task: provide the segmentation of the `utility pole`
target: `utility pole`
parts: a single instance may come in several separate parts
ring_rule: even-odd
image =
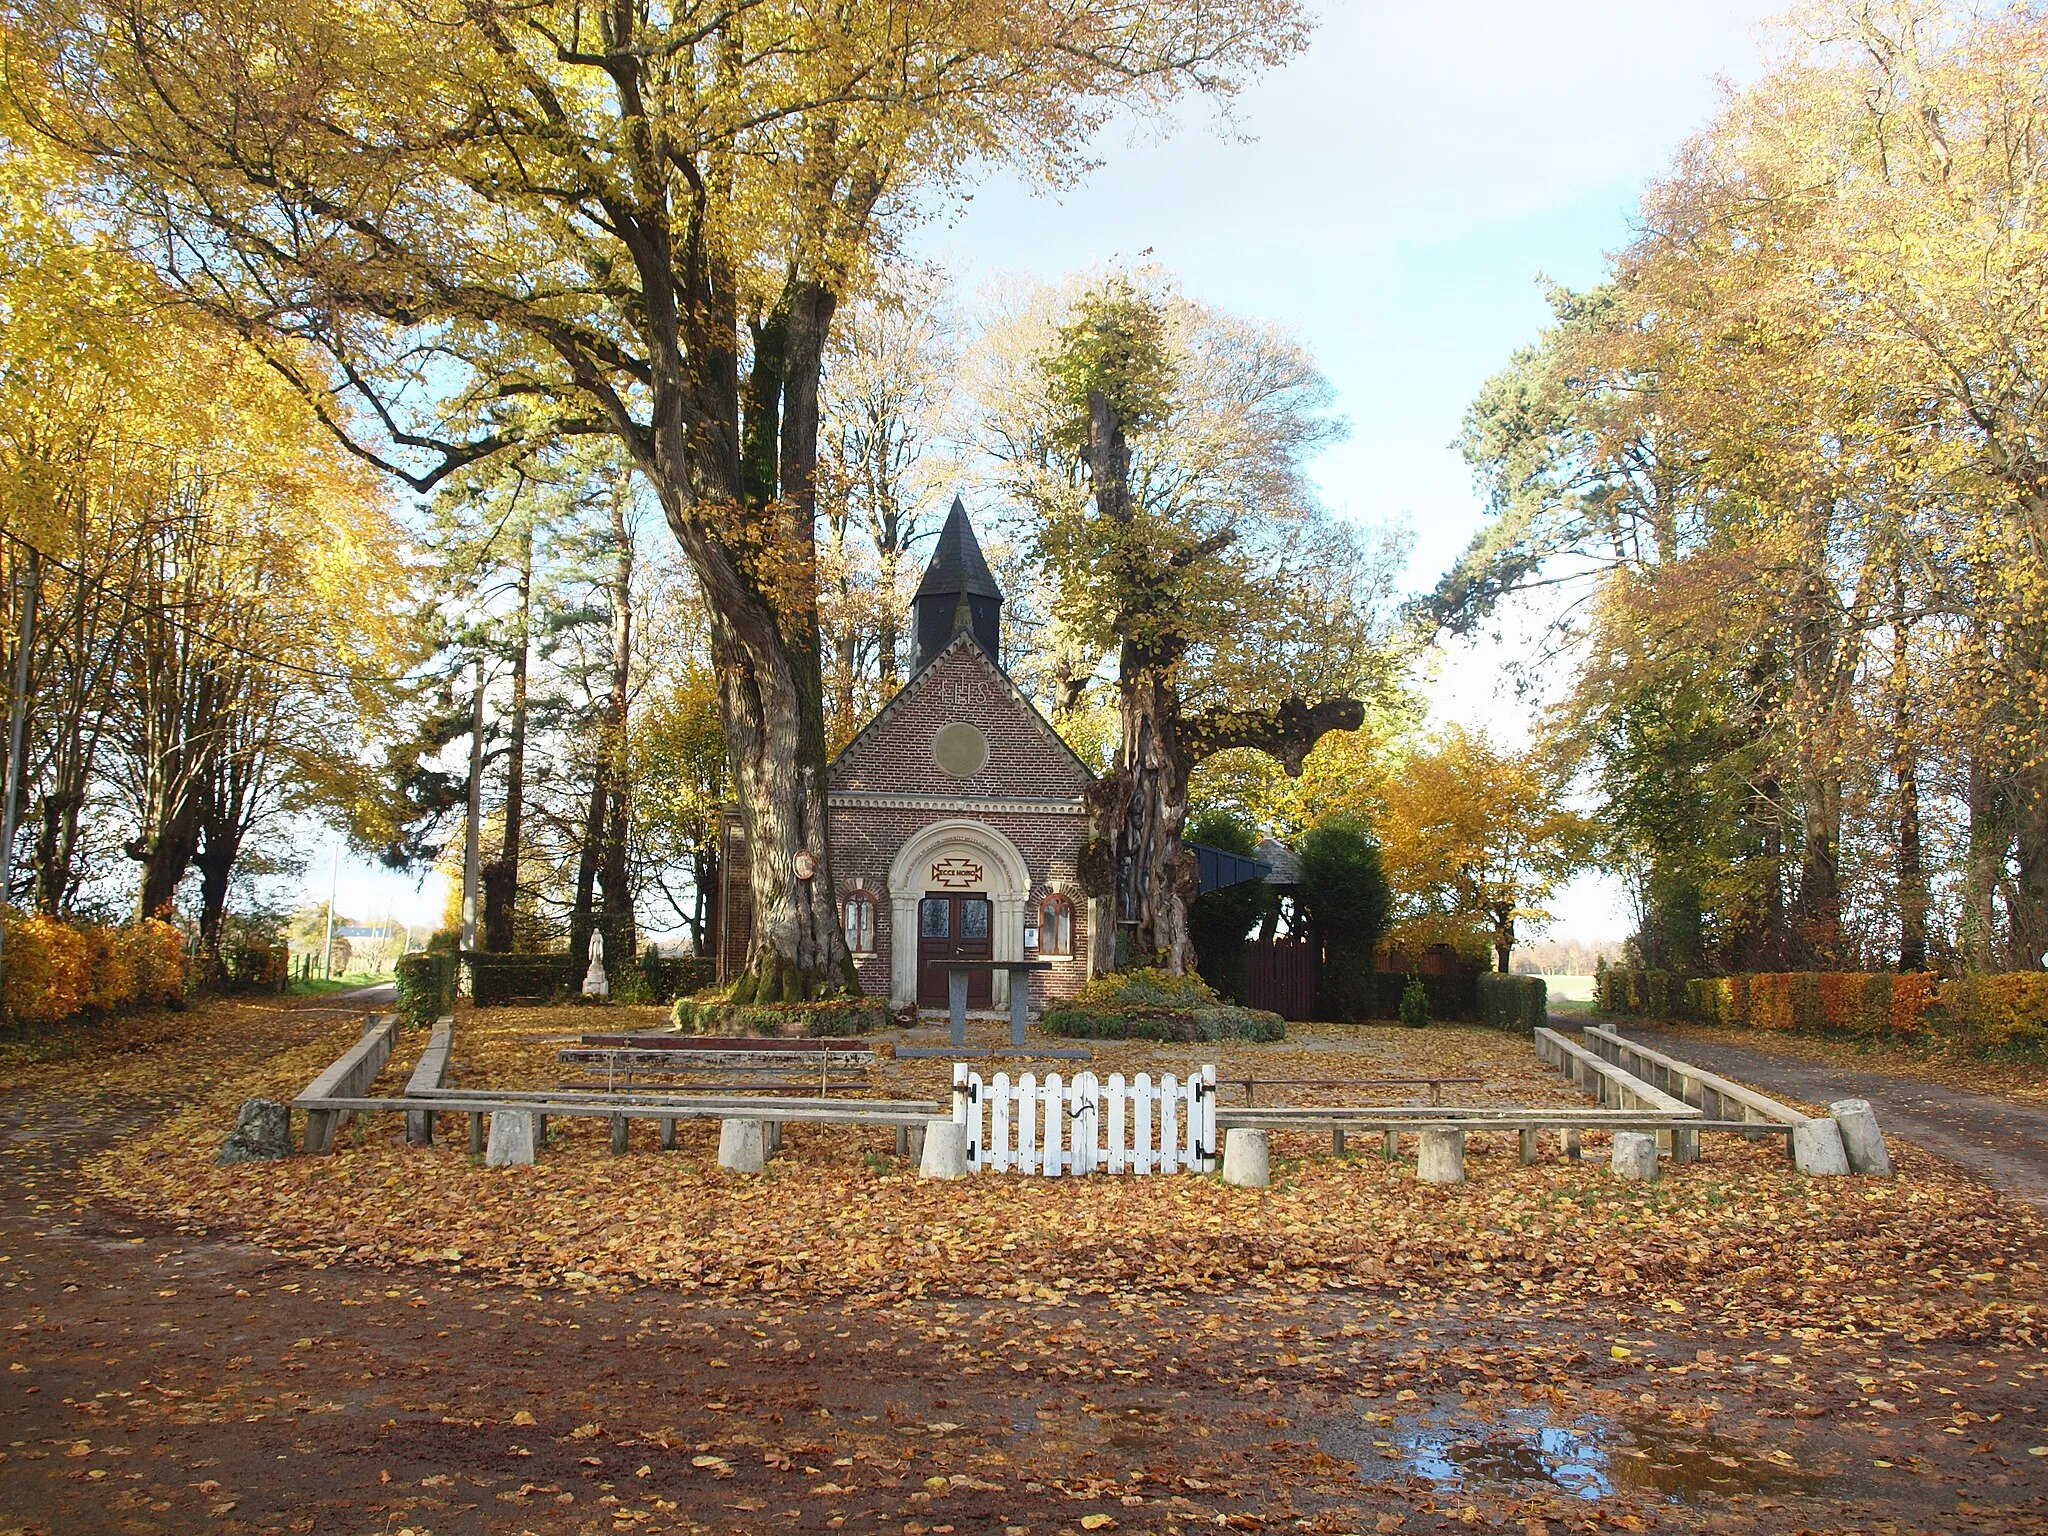
[[[21,623],[9,699],[8,753],[4,789],[4,809],[0,809],[0,907],[5,907],[11,887],[11,859],[18,822],[18,810],[25,743],[28,680],[34,637],[36,608],[39,594],[40,551],[30,548],[21,578]],[[4,965],[4,947],[0,947],[0,965]],[[0,929],[0,946],[4,946],[4,929]]]
[[[469,952],[475,950],[480,886],[480,816],[483,749],[484,664],[480,657],[475,664],[475,689],[473,700],[468,792],[468,807],[462,891],[460,949]]]
[[[330,880],[330,896],[326,911],[326,927],[323,958],[323,974],[326,979],[332,979],[332,946],[334,929],[335,903],[338,892],[338,867],[341,844],[337,839],[331,861]]]

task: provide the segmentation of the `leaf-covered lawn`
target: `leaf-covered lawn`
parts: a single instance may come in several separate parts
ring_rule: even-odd
[[[1415,1307],[1450,1298],[1519,1310],[1613,1296],[1670,1318],[1844,1336],[2048,1338],[2040,1275],[2041,1223],[1934,1158],[1900,1145],[1897,1180],[1808,1180],[1791,1172],[1777,1143],[1710,1135],[1705,1160],[1642,1186],[1612,1179],[1593,1135],[1584,1164],[1565,1163],[1547,1135],[1543,1161],[1523,1168],[1510,1135],[1474,1134],[1463,1187],[1421,1186],[1408,1165],[1383,1162],[1376,1138],[1338,1159],[1323,1138],[1276,1136],[1277,1182],[1265,1193],[1229,1188],[1213,1177],[1051,1179],[989,1174],[958,1183],[922,1182],[880,1129],[793,1127],[765,1176],[731,1176],[715,1167],[716,1123],[684,1122],[677,1153],[659,1154],[652,1123],[634,1123],[630,1155],[612,1158],[603,1121],[556,1120],[538,1166],[491,1170],[467,1153],[462,1120],[444,1116],[434,1149],[406,1147],[396,1115],[355,1121],[335,1157],[220,1168],[211,1159],[242,1097],[295,1093],[353,1036],[351,1020],[313,1040],[224,1070],[190,1106],[100,1158],[89,1171],[105,1193],[196,1227],[234,1229],[261,1243],[314,1258],[454,1268],[524,1286],[751,1295],[785,1301],[953,1296],[1014,1300],[1362,1290]],[[1526,1041],[1481,1030],[1365,1028],[1317,1032],[1277,1046],[1103,1045],[1094,1071],[1180,1069],[1213,1059],[1221,1076],[1479,1075],[1488,1083],[1446,1095],[1475,1102],[1575,1102],[1560,1077],[1537,1066]],[[560,1077],[553,1051],[595,1021],[616,1028],[624,1011],[492,1010],[463,1017],[456,1046],[464,1086],[546,1086]],[[947,1062],[889,1061],[876,1074],[875,1095],[943,1097]],[[387,1070],[380,1092],[401,1087],[421,1042],[411,1034]]]

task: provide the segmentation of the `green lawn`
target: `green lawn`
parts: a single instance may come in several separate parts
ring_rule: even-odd
[[[1596,977],[1589,975],[1573,976],[1545,976],[1548,1001],[1553,1005],[1564,1003],[1589,1004],[1593,1001]]]
[[[389,982],[393,978],[389,972],[377,973],[363,971],[353,971],[340,974],[330,979],[315,974],[309,981],[300,981],[295,975],[288,989],[291,994],[310,995],[347,990]]]

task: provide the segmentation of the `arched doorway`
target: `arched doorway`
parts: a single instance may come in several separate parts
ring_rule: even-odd
[[[912,1005],[919,998],[919,943],[926,914],[922,908],[928,896],[934,900],[931,926],[939,926],[939,906],[945,907],[945,941],[950,953],[963,938],[976,949],[979,936],[961,932],[987,921],[987,957],[997,960],[1022,959],[1024,912],[1031,885],[1030,869],[1014,843],[993,827],[964,818],[932,823],[913,833],[901,846],[890,868],[891,934],[890,994],[892,1006]],[[996,975],[987,998],[994,1007],[1006,1006],[1008,999],[1007,975]]]

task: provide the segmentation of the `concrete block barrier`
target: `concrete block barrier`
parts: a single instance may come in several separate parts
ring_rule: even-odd
[[[1226,1131],[1222,1175],[1226,1183],[1241,1187],[1266,1188],[1270,1182],[1269,1134],[1262,1130],[1237,1128]]]
[[[1848,1165],[1854,1173],[1889,1177],[1895,1171],[1872,1107],[1865,1099],[1844,1099],[1829,1104],[1830,1115],[1840,1132]]]

